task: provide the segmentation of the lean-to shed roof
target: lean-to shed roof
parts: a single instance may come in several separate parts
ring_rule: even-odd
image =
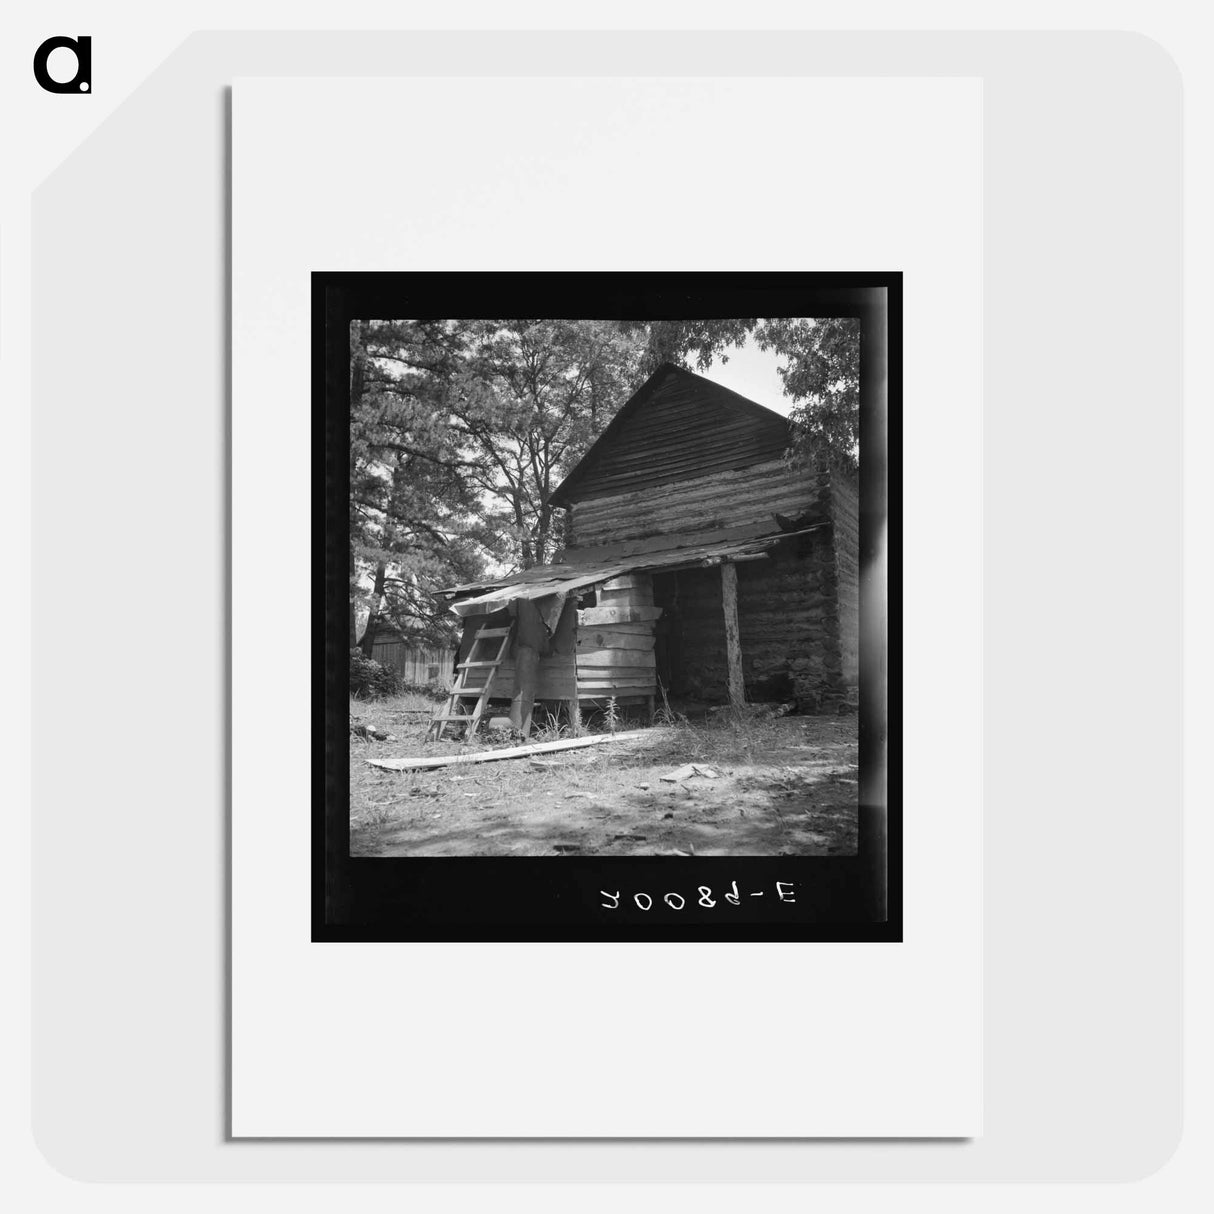
[[[540,599],[557,594],[567,596],[616,577],[637,572],[667,571],[762,558],[769,549],[783,540],[827,525],[820,523],[800,530],[747,539],[734,539],[625,555],[585,563],[538,566],[495,582],[477,583],[451,588],[440,593],[445,597],[456,597],[450,609],[460,616],[487,614],[502,609],[515,599]]]

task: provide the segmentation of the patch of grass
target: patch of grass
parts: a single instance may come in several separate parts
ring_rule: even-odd
[[[545,712],[543,724],[537,724],[533,719],[533,725],[530,736],[527,740],[528,744],[557,741],[572,735],[570,728],[567,724],[563,724],[551,713]]]
[[[661,702],[654,715],[654,724],[664,726],[688,725],[688,719],[686,715],[675,711],[671,706],[666,687],[658,680],[657,684]]]

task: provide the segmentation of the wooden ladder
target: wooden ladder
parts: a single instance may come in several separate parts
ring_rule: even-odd
[[[508,653],[514,630],[514,623],[508,626],[496,628],[481,627],[478,631],[465,661],[458,664],[455,683],[443,709],[431,719],[426,736],[427,741],[441,741],[446,726],[451,723],[463,723],[467,728],[464,741],[470,741],[474,736],[487,706],[498,669]],[[484,683],[469,687],[467,681],[468,670],[485,671]],[[492,657],[478,655],[478,648],[483,642],[496,643],[498,647]],[[477,700],[470,713],[460,711],[468,699]]]

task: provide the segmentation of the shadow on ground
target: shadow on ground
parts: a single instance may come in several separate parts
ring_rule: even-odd
[[[390,710],[382,709],[374,723],[398,736],[390,743],[353,742],[351,760],[351,853],[360,856],[441,856],[842,855],[855,854],[858,792],[856,721],[854,716],[734,720],[655,729],[645,739],[547,755],[417,772],[387,772],[369,766],[366,759],[438,752],[419,743],[417,727],[390,720]],[[716,779],[698,775],[673,783],[660,779],[688,762],[717,773]],[[460,746],[445,744],[441,750],[458,753]]]

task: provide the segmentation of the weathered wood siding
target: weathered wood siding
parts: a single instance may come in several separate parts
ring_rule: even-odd
[[[575,639],[576,627],[576,599],[565,600],[548,652],[541,655],[538,667],[535,695],[536,700],[570,700],[575,696],[576,676]],[[493,701],[512,699],[515,690],[516,668],[512,644],[511,652],[496,670],[491,695]],[[491,616],[471,616],[466,618],[463,641],[461,645],[461,660],[465,660],[477,630],[481,626],[507,626],[511,617],[503,610]],[[466,686],[473,688],[482,686],[487,676],[485,668],[472,668],[467,673]]]
[[[652,579],[649,574],[637,573],[605,582],[597,593],[597,606],[579,612],[577,643],[577,673],[579,696],[582,700],[650,696],[656,694],[656,663],[654,649],[655,624],[661,613],[655,606]]]
[[[448,686],[453,680],[453,668],[455,657],[455,650],[451,648],[427,648],[410,645],[396,638],[384,638],[373,641],[372,652],[373,660],[398,671],[406,683],[421,686],[425,685]]]
[[[837,582],[839,644],[843,682],[851,688],[857,687],[859,678],[859,510],[857,486],[852,479],[836,473],[831,482],[831,509]]]
[[[776,531],[775,513],[796,519],[820,501],[830,475],[793,467],[778,458],[746,469],[702,476],[619,495],[582,500],[573,503],[570,546],[577,549],[667,535],[687,535],[752,526]]]
[[[540,658],[537,674],[535,696],[536,700],[567,700],[572,698],[576,676],[575,659],[573,655],[553,654]],[[514,695],[516,675],[515,661],[512,657],[505,660],[497,669],[491,693],[491,700],[509,700]],[[469,671],[466,685],[471,689],[482,686],[487,675],[482,671]]]
[[[655,648],[655,624],[662,611],[654,607],[651,576],[642,572],[606,582],[597,590],[597,606],[578,612],[573,596],[567,601],[550,651],[539,658],[535,693],[536,700],[568,701],[576,695],[581,700],[652,696],[656,692]],[[495,671],[491,700],[509,700],[514,693],[517,671],[513,653]],[[465,684],[472,689],[483,685],[488,673],[483,669],[470,669]],[[484,622],[484,617],[476,617],[474,628]]]
[[[709,473],[727,471],[773,460],[781,455],[788,442],[788,424],[783,417],[705,379],[670,366],[654,377],[623,409],[562,488],[558,504],[564,504],[565,496],[579,500],[616,495],[659,483],[695,479]]]

